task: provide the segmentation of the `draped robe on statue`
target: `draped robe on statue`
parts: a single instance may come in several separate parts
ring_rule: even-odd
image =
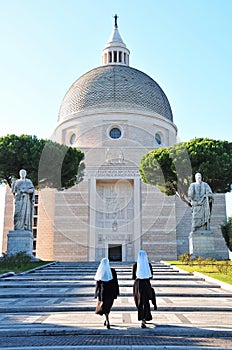
[[[191,184],[188,191],[188,196],[190,197],[192,208],[192,232],[197,231],[195,230],[203,228],[201,229],[209,230],[209,229],[211,210],[213,199],[213,194],[211,189],[209,185],[205,182],[201,181],[202,182],[196,183],[196,182]]]
[[[23,179],[19,179],[15,181],[12,185],[12,191],[15,197],[14,220],[14,230],[25,230],[32,231],[32,223],[34,203],[34,187],[32,181],[29,179],[25,178]]]

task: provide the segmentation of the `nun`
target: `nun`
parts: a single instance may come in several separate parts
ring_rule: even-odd
[[[140,250],[138,254],[137,262],[133,266],[132,273],[132,277],[135,281],[134,280],[133,291],[134,300],[138,311],[138,320],[141,321],[141,328],[146,328],[146,321],[152,320],[152,317],[150,307],[150,299],[152,302],[155,310],[157,310],[155,291],[151,286],[150,280],[153,276],[153,270],[151,265],[148,260],[146,252],[144,250]]]
[[[95,312],[100,315],[105,315],[105,320],[104,325],[110,330],[109,314],[111,310],[114,301],[119,295],[119,288],[117,276],[116,272],[114,268],[110,268],[110,266],[108,258],[103,258],[100,263],[94,278],[96,281],[95,298],[98,298],[98,303]]]

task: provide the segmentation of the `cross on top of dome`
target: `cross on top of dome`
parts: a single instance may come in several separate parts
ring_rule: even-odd
[[[116,13],[114,16],[115,22],[114,27],[117,28],[118,28],[117,20],[119,17]]]

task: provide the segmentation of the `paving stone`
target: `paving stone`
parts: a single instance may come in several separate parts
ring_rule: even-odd
[[[114,350],[123,349],[186,349],[232,349],[232,290],[222,288],[218,281],[209,281],[203,276],[196,276],[176,269],[161,262],[153,263],[154,277],[152,281],[157,297],[158,311],[152,311],[153,320],[147,324],[148,329],[141,329],[133,299],[131,272],[132,263],[111,263],[118,273],[120,289],[120,297],[116,300],[110,313],[111,329],[107,330],[103,324],[104,318],[94,313],[96,302],[94,295],[95,284],[94,277],[98,264],[89,262],[66,263],[58,262],[19,275],[0,278],[0,330],[1,342],[0,349],[35,349],[45,350],[62,349],[110,349]]]

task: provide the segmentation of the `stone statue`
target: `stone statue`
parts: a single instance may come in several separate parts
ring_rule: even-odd
[[[13,180],[11,189],[14,196],[14,200],[15,204],[14,209],[14,230],[25,230],[32,231],[32,224],[34,204],[35,193],[33,184],[31,180],[26,178],[27,173],[25,169],[21,169],[19,173],[21,179]]]
[[[195,180],[197,181],[189,185],[188,194],[192,207],[192,232],[193,232],[199,229],[204,230],[210,230],[210,220],[213,201],[213,195],[212,191],[210,187],[207,183],[202,181],[202,175],[199,173],[195,173]]]

